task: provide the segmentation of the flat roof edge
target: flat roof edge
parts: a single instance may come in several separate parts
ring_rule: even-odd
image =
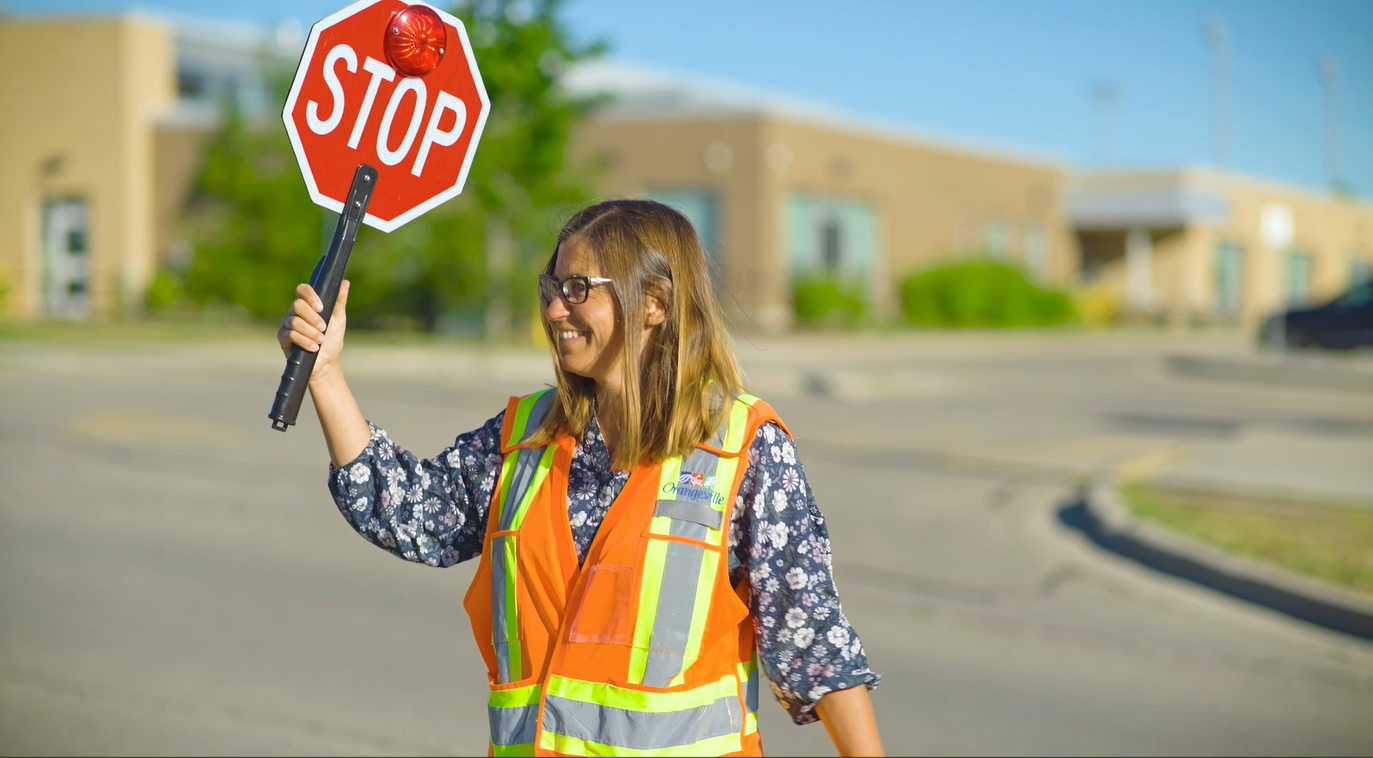
[[[566,85],[569,92],[582,95],[604,93],[625,99],[622,105],[611,104],[598,115],[617,120],[662,121],[683,118],[703,118],[715,115],[738,117],[751,116],[838,130],[856,135],[965,154],[973,157],[1033,165],[1060,171],[1069,163],[1064,155],[1023,146],[1000,145],[988,140],[945,134],[893,120],[855,113],[799,98],[771,93],[738,83],[682,74],[638,64],[600,60],[575,66]]]

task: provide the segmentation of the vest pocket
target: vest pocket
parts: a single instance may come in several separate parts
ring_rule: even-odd
[[[600,564],[593,564],[589,569],[588,581],[569,632],[569,642],[616,645],[628,644],[630,635],[629,623],[635,570],[633,566]]]

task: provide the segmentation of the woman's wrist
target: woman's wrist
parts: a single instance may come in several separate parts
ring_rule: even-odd
[[[341,382],[343,372],[336,362],[326,364],[316,364],[309,378],[308,386],[313,390],[318,386],[322,389],[327,389],[338,386]]]

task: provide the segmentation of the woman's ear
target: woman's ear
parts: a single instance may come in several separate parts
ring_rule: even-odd
[[[658,326],[667,320],[669,303],[671,298],[672,286],[670,280],[663,280],[659,286],[653,288],[645,294],[645,328]]]
[[[666,310],[661,300],[654,295],[648,295],[645,299],[645,327],[654,327],[660,325],[666,320],[667,316]]]

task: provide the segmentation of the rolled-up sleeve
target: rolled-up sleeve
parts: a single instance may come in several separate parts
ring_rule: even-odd
[[[770,423],[761,426],[749,451],[749,462],[731,521],[735,571],[749,579],[760,665],[779,703],[786,708],[797,725],[815,722],[814,706],[826,693],[859,686],[876,687],[881,679],[870,667],[858,635],[843,613],[832,572],[830,541],[824,519],[810,490],[792,440],[777,426]]]
[[[499,447],[503,411],[475,431],[458,436],[453,445],[431,459],[421,459],[392,441],[384,430],[370,423],[371,440],[355,460],[341,466],[329,466],[329,488],[338,509],[351,526],[368,541],[405,560],[440,567],[450,566],[475,557],[481,552],[491,494],[503,459]]]

